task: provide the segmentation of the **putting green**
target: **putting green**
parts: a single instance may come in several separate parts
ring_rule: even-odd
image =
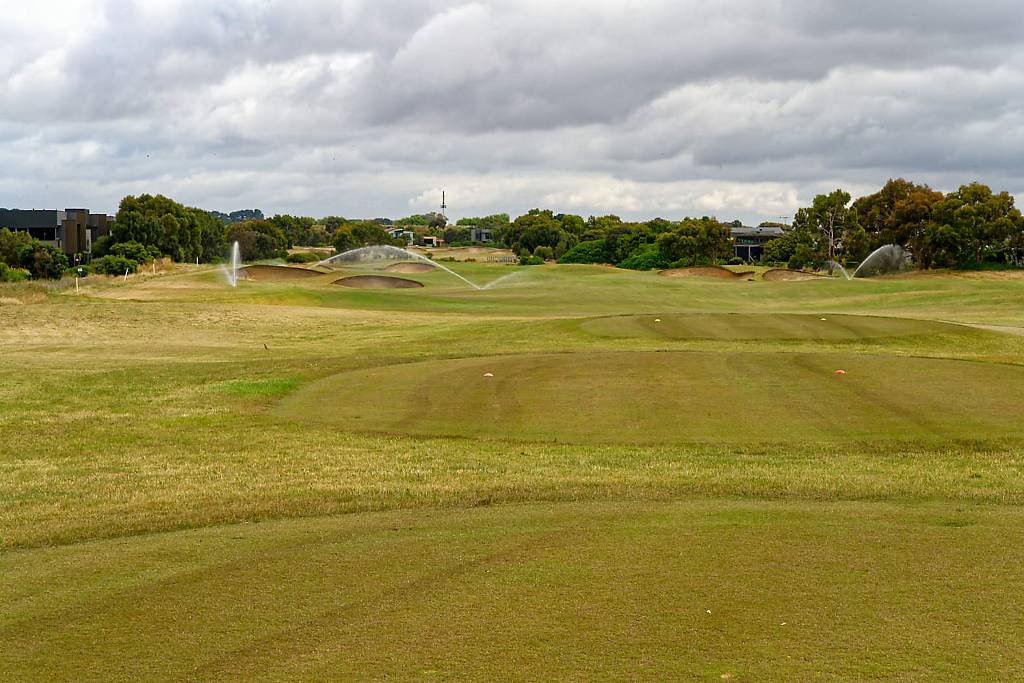
[[[919,440],[973,439],[1024,436],[1020,406],[1024,405],[1024,367],[941,359],[830,353],[600,352],[483,357],[402,364],[338,374],[309,385],[285,400],[277,409],[279,417],[361,431],[594,443],[767,442],[912,439]]]
[[[600,337],[632,338],[743,340],[811,340],[832,341],[903,337],[923,335],[961,333],[965,330],[960,326],[931,321],[895,318],[845,315],[745,314],[690,314],[686,315],[637,315],[594,318],[580,322],[581,329]]]
[[[0,653],[0,679],[15,680],[618,680],[883,680],[1019,680],[1024,671],[1018,652],[1024,595],[1019,589],[1019,569],[1024,559],[1021,509],[994,507],[955,512],[942,505],[884,505],[862,502],[823,504],[800,502],[684,501],[502,506],[467,510],[391,512],[225,526],[22,551],[0,555]]]

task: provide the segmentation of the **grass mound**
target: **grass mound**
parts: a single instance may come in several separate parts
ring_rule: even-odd
[[[322,273],[302,267],[263,265],[256,264],[243,267],[239,269],[239,277],[256,281],[277,282],[304,280],[320,276]]]
[[[792,441],[945,440],[977,437],[1024,437],[1024,424],[1007,405],[1024,405],[1024,367],[937,359],[840,354],[709,352],[601,352],[471,358],[402,364],[338,374],[302,388],[278,406],[278,415],[286,419],[374,432],[592,443],[784,443]]]
[[[399,289],[422,288],[424,285],[418,281],[389,276],[371,275],[358,275],[347,277],[334,281],[334,284],[357,289]]]

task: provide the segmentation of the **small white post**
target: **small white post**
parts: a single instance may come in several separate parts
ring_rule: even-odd
[[[129,271],[129,270],[130,269],[126,268],[123,281],[126,282]]]

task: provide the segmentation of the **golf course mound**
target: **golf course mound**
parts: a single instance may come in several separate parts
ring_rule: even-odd
[[[788,282],[795,281],[802,281],[821,280],[824,276],[803,271],[799,271],[784,269],[773,269],[765,272],[762,277],[764,281],[784,281]]]
[[[606,338],[639,338],[681,340],[710,340],[729,341],[782,340],[836,341],[893,338],[946,334],[959,335],[968,333],[962,326],[932,321],[868,316],[836,315],[754,314],[689,314],[685,315],[635,315],[592,318],[581,322],[579,327],[587,333]]]
[[[486,357],[408,363],[341,373],[310,384],[285,399],[276,410],[279,418],[341,429],[382,433],[588,443],[653,444],[691,443],[783,443],[815,441],[943,441],[976,437],[1024,437],[1024,420],[1006,406],[1024,405],[1024,367],[943,359],[830,353],[594,352]]]
[[[302,280],[316,277],[323,274],[316,271],[301,267],[266,265],[249,265],[239,269],[238,273],[240,278],[256,281],[276,282]]]
[[[375,275],[358,275],[342,278],[335,281],[334,284],[357,289],[400,289],[421,288],[425,285],[416,281],[398,277]]]
[[[389,265],[382,270],[390,272],[413,274],[429,272],[435,270],[435,267],[427,263],[403,262]]]
[[[693,267],[679,268],[660,271],[660,275],[677,278],[692,277],[714,278],[725,280],[735,280],[746,279],[752,276],[753,272],[746,272],[738,273],[721,266],[697,266]]]

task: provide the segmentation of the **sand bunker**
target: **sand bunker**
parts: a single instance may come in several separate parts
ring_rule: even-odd
[[[797,271],[785,269],[773,269],[765,272],[762,277],[766,281],[804,281],[821,279],[823,276],[802,271]]]
[[[746,279],[753,277],[753,272],[747,272],[737,273],[721,266],[698,266],[696,267],[680,268],[661,271],[660,274],[667,277],[705,277],[729,280]]]
[[[321,272],[299,267],[278,266],[272,265],[250,265],[239,269],[238,277],[256,281],[290,281],[301,280],[319,276]]]
[[[334,282],[335,284],[353,288],[364,289],[389,289],[420,288],[424,286],[422,283],[408,279],[388,276],[374,275],[358,275],[343,278]]]
[[[427,263],[405,262],[391,264],[382,270],[389,272],[406,273],[422,273],[431,271],[435,269],[435,266]]]

